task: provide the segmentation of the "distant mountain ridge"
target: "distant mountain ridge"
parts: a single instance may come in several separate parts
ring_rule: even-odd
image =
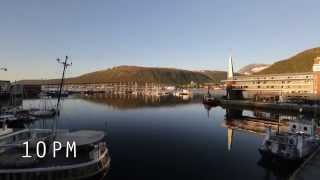
[[[118,66],[108,69],[89,73],[76,77],[72,78],[68,78],[65,80],[66,84],[75,84],[98,83],[126,82],[131,82],[144,83],[149,82],[162,84],[175,85],[189,84],[192,81],[196,83],[218,83],[222,80],[226,78],[227,73],[223,71],[193,71],[180,69],[170,68],[149,67],[133,66]],[[58,84],[60,80],[58,79],[52,79],[50,80],[22,80],[17,83],[21,84]]]
[[[312,72],[312,68],[314,61],[316,57],[320,56],[320,47],[316,47],[318,48],[314,48],[306,50],[295,55],[287,59],[279,61],[274,63],[269,67],[255,74],[269,74],[288,73],[295,73],[308,72]]]

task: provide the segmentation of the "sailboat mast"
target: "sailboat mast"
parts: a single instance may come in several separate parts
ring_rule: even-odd
[[[65,59],[64,63],[63,61],[61,61],[58,57],[57,62],[63,65],[63,70],[62,77],[60,82],[59,91],[57,103],[57,111],[59,111],[60,104],[62,91],[64,81],[65,73],[67,67],[72,65],[72,63],[68,64],[68,56],[66,56]]]

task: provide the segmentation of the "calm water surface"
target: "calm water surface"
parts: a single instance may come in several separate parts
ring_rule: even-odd
[[[267,180],[272,179],[285,179],[292,170],[284,167],[276,167],[270,168],[268,164],[261,160],[258,148],[264,137],[253,132],[234,130],[233,135],[231,149],[228,149],[228,131],[225,125],[225,110],[220,107],[213,108],[209,111],[198,101],[165,99],[160,101],[156,99],[137,99],[69,98],[64,100],[60,119],[57,123],[59,127],[74,130],[88,129],[93,130],[104,130],[107,134],[107,140],[111,161],[111,168],[105,179],[114,180],[135,179],[139,180],[148,179],[241,179]],[[24,100],[24,107],[36,106],[40,100]],[[33,126],[45,126],[50,127],[50,120],[44,121],[39,120]]]

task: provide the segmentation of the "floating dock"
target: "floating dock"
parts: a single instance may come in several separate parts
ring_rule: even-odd
[[[319,180],[320,174],[320,146],[309,158],[305,160],[305,161],[293,174],[290,178],[290,180]]]
[[[299,104],[287,103],[275,103],[255,102],[247,100],[222,100],[224,99],[220,100],[221,106],[225,108],[234,107],[241,107],[253,109],[266,109],[279,111],[283,110],[284,111],[295,111],[303,113],[313,113],[319,110],[320,106],[318,105]]]

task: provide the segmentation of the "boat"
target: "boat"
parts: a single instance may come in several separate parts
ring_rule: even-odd
[[[182,96],[191,96],[191,92],[190,91],[186,89],[181,89],[183,90],[178,90],[174,92],[174,96],[179,96],[177,97]]]
[[[202,103],[206,105],[213,106],[217,106],[219,104],[219,100],[211,94],[209,88],[208,89],[207,95],[203,96],[203,98]]]
[[[66,130],[56,130],[57,134],[58,135],[54,136],[51,129],[22,129],[24,130],[12,131],[0,136],[0,180],[7,180],[11,179],[20,180],[73,180],[104,176],[107,173],[110,166],[110,159],[106,145],[104,131],[82,131],[69,132]],[[45,142],[45,146],[48,150],[44,158],[37,156],[37,146],[39,141]],[[66,152],[69,150],[67,144],[69,142],[76,142],[76,150],[75,150],[69,154],[76,154],[76,157],[72,156],[66,157]],[[53,139],[62,144],[61,149],[55,152],[52,145]],[[21,157],[26,155],[26,148],[28,148],[28,155],[31,157]],[[25,146],[24,142],[28,142],[28,147]]]
[[[41,93],[40,96],[40,108],[34,108],[30,109],[30,115],[35,116],[33,117],[45,118],[49,118],[53,117],[57,114],[57,110],[51,105],[50,107],[50,96],[49,96],[45,93]]]
[[[57,98],[59,95],[59,91],[49,91],[45,93],[47,94],[47,95],[53,98]],[[65,91],[61,91],[61,92],[60,96],[63,97],[68,97],[69,96],[69,92]]]
[[[213,96],[211,95],[207,95],[203,97],[202,103],[210,106],[217,106],[219,104],[219,100]]]
[[[55,109],[53,108],[51,109],[31,109],[29,113],[30,113],[31,116],[36,117],[43,118],[47,118],[54,117],[56,114],[57,113]]]
[[[7,180],[15,179],[16,180],[76,180],[81,179],[102,177],[107,173],[110,166],[110,158],[108,154],[108,150],[106,145],[105,132],[101,131],[83,130],[71,132],[63,129],[57,129],[57,119],[55,119],[52,129],[32,129],[28,128],[22,129],[2,130],[4,133],[0,137],[0,179]],[[60,86],[57,104],[57,108],[59,111],[61,94],[66,67],[72,64],[67,63],[68,56],[63,63],[58,59],[59,63],[63,64],[64,68]],[[73,151],[73,156],[66,155],[69,151]],[[61,144],[56,148],[55,143]],[[38,149],[43,149],[40,153]],[[40,142],[42,146],[39,148]],[[7,127],[4,125],[3,129]]]
[[[268,158],[275,158],[279,159],[297,161],[302,160],[316,150],[319,146],[319,140],[316,134],[316,129],[313,121],[299,120],[289,121],[288,125],[288,132],[272,132],[269,126],[266,131],[266,135],[261,146],[259,147],[259,151],[262,156]]]
[[[6,112],[1,113],[0,118],[0,123],[6,123],[10,126],[14,126],[20,125],[24,123],[32,122],[32,121],[36,120],[36,118],[30,115],[28,110],[24,110],[20,109],[21,110],[8,111],[4,111]]]

